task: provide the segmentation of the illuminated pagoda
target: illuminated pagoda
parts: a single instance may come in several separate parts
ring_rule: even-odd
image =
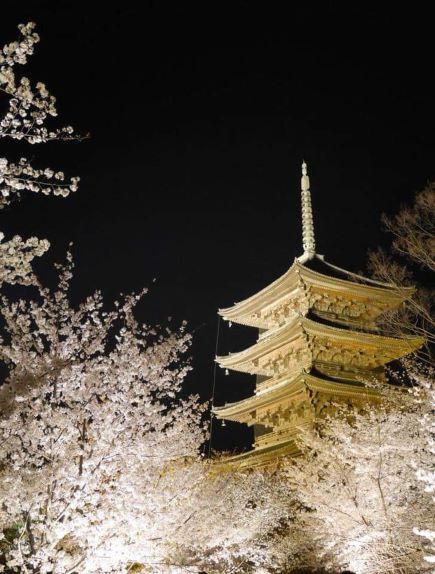
[[[423,343],[423,339],[416,337],[395,338],[382,335],[376,321],[383,313],[397,307],[413,294],[413,288],[400,288],[365,278],[328,263],[323,256],[316,252],[309,178],[305,161],[302,165],[301,193],[302,199],[302,234],[303,254],[297,258],[285,274],[259,292],[229,308],[218,310],[224,321],[255,327],[259,332],[258,342],[243,351],[215,358],[222,368],[257,375],[254,395],[240,401],[213,408],[214,416],[219,419],[234,421],[254,427],[255,442],[251,451],[235,456],[231,460],[243,466],[267,463],[284,455],[294,455],[298,452],[295,440],[300,428],[312,426],[315,420],[332,412],[334,403],[341,402],[362,407],[367,401],[376,400],[377,393],[361,381],[368,380],[385,380],[384,365],[418,349]]]

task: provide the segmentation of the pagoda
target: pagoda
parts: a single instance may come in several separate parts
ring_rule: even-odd
[[[369,401],[378,400],[378,393],[363,382],[371,380],[385,381],[384,366],[391,361],[407,355],[420,347],[424,341],[418,337],[390,337],[382,333],[377,323],[382,314],[399,306],[413,294],[413,287],[403,288],[369,279],[330,264],[316,250],[309,178],[307,174],[306,162],[302,166],[301,192],[302,206],[302,236],[303,254],[296,258],[286,273],[257,293],[231,307],[218,310],[223,320],[257,328],[259,335],[256,343],[244,350],[215,359],[222,368],[257,375],[254,395],[240,401],[213,408],[213,414],[218,419],[234,421],[254,427],[255,442],[251,451],[231,457],[231,460],[243,466],[267,464],[284,456],[291,456],[298,453],[296,438],[301,429],[312,426],[315,421],[334,411],[334,404],[342,402],[361,408]]]

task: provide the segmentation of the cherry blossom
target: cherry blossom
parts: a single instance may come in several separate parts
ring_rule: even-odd
[[[431,463],[431,455],[424,447],[424,433],[421,426],[421,418],[428,406],[421,387],[414,389],[389,387],[378,389],[383,397],[381,405],[369,405],[362,411],[355,409],[346,410],[337,404],[338,415],[319,426],[316,431],[303,433],[301,447],[305,457],[288,464],[286,470],[294,493],[309,510],[305,517],[311,535],[317,543],[317,552],[325,561],[328,556],[341,565],[361,574],[403,572],[429,572],[423,560],[427,547],[422,538],[416,537],[412,530],[417,526],[422,529],[432,521],[433,515],[430,498],[421,494],[414,466],[425,467]]]
[[[24,65],[33,54],[35,45],[39,42],[39,37],[35,30],[35,24],[31,22],[18,27],[21,35],[20,40],[6,45],[0,51],[0,91],[7,97],[8,109],[0,119],[0,138],[10,138],[24,141],[31,144],[44,143],[54,140],[73,140],[84,139],[77,135],[71,126],[50,129],[45,125],[49,119],[57,116],[56,100],[43,83],[37,82],[34,89],[28,77],[18,78],[15,71],[16,65]],[[24,158],[14,161],[0,156],[0,207],[4,207],[20,197],[23,191],[64,196],[77,190],[79,178],[73,177],[67,180],[61,170],[33,167],[28,159]]]

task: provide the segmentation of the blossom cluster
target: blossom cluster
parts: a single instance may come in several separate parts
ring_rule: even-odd
[[[14,236],[11,240],[4,242],[4,236],[0,231],[0,286],[4,283],[14,284],[16,283],[29,284],[34,281],[33,277],[31,264],[34,258],[42,255],[49,249],[49,242],[46,240],[40,240],[35,237],[24,240],[19,236]]]
[[[9,137],[19,140],[24,140],[32,144],[45,143],[51,140],[64,140],[79,139],[71,125],[55,129],[48,129],[44,124],[48,118],[57,116],[56,99],[48,90],[44,83],[38,82],[33,89],[30,80],[26,77],[17,78],[14,69],[15,64],[26,64],[29,56],[33,54],[35,44],[39,41],[39,37],[35,30],[35,24],[32,22],[19,26],[21,37],[20,41],[13,42],[4,46],[0,53],[0,89],[9,96],[9,105],[6,113],[0,122],[0,137]]]
[[[6,158],[0,158],[0,208],[11,203],[12,200],[18,198],[24,190],[47,195],[53,194],[58,196],[67,197],[69,193],[77,190],[80,177],[72,177],[69,181],[65,181],[65,174],[61,171],[55,171],[49,168],[41,169],[36,169],[32,167],[27,159],[21,158],[18,163],[9,162]]]
[[[20,40],[5,45],[0,51],[0,90],[8,101],[8,109],[0,119],[0,138],[10,138],[31,143],[43,143],[55,139],[78,139],[72,127],[68,126],[49,131],[45,125],[47,118],[57,115],[55,99],[48,91],[44,84],[38,82],[33,90],[30,80],[25,77],[18,79],[15,73],[15,66],[27,64],[29,56],[33,55],[35,44],[39,42],[39,37],[35,30],[35,24],[31,22],[18,26],[21,36]],[[0,157],[0,210],[20,198],[24,191],[65,197],[78,189],[79,177],[66,178],[62,170],[56,170],[49,168],[34,168],[28,159],[24,158],[14,161],[6,157]],[[4,235],[0,234],[0,282],[25,283],[32,282],[30,271],[32,258],[43,254],[48,248],[48,241],[35,238],[24,240],[17,236],[8,241],[3,241]]]

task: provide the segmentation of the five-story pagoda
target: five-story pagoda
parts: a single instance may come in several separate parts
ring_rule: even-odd
[[[297,454],[295,439],[300,428],[312,425],[316,419],[330,412],[334,402],[342,401],[361,406],[377,394],[364,385],[364,380],[384,380],[384,365],[417,349],[424,343],[419,337],[392,338],[381,334],[376,321],[385,312],[398,306],[413,293],[413,288],[399,289],[393,285],[370,280],[332,265],[316,252],[309,179],[304,161],[301,180],[303,253],[285,274],[259,292],[232,307],[218,311],[225,321],[251,326],[259,330],[259,337],[254,345],[240,352],[215,358],[221,367],[252,374],[257,376],[254,395],[241,401],[213,408],[213,414],[218,418],[244,423],[254,427],[254,450],[232,458],[242,465],[263,464],[280,456]]]

